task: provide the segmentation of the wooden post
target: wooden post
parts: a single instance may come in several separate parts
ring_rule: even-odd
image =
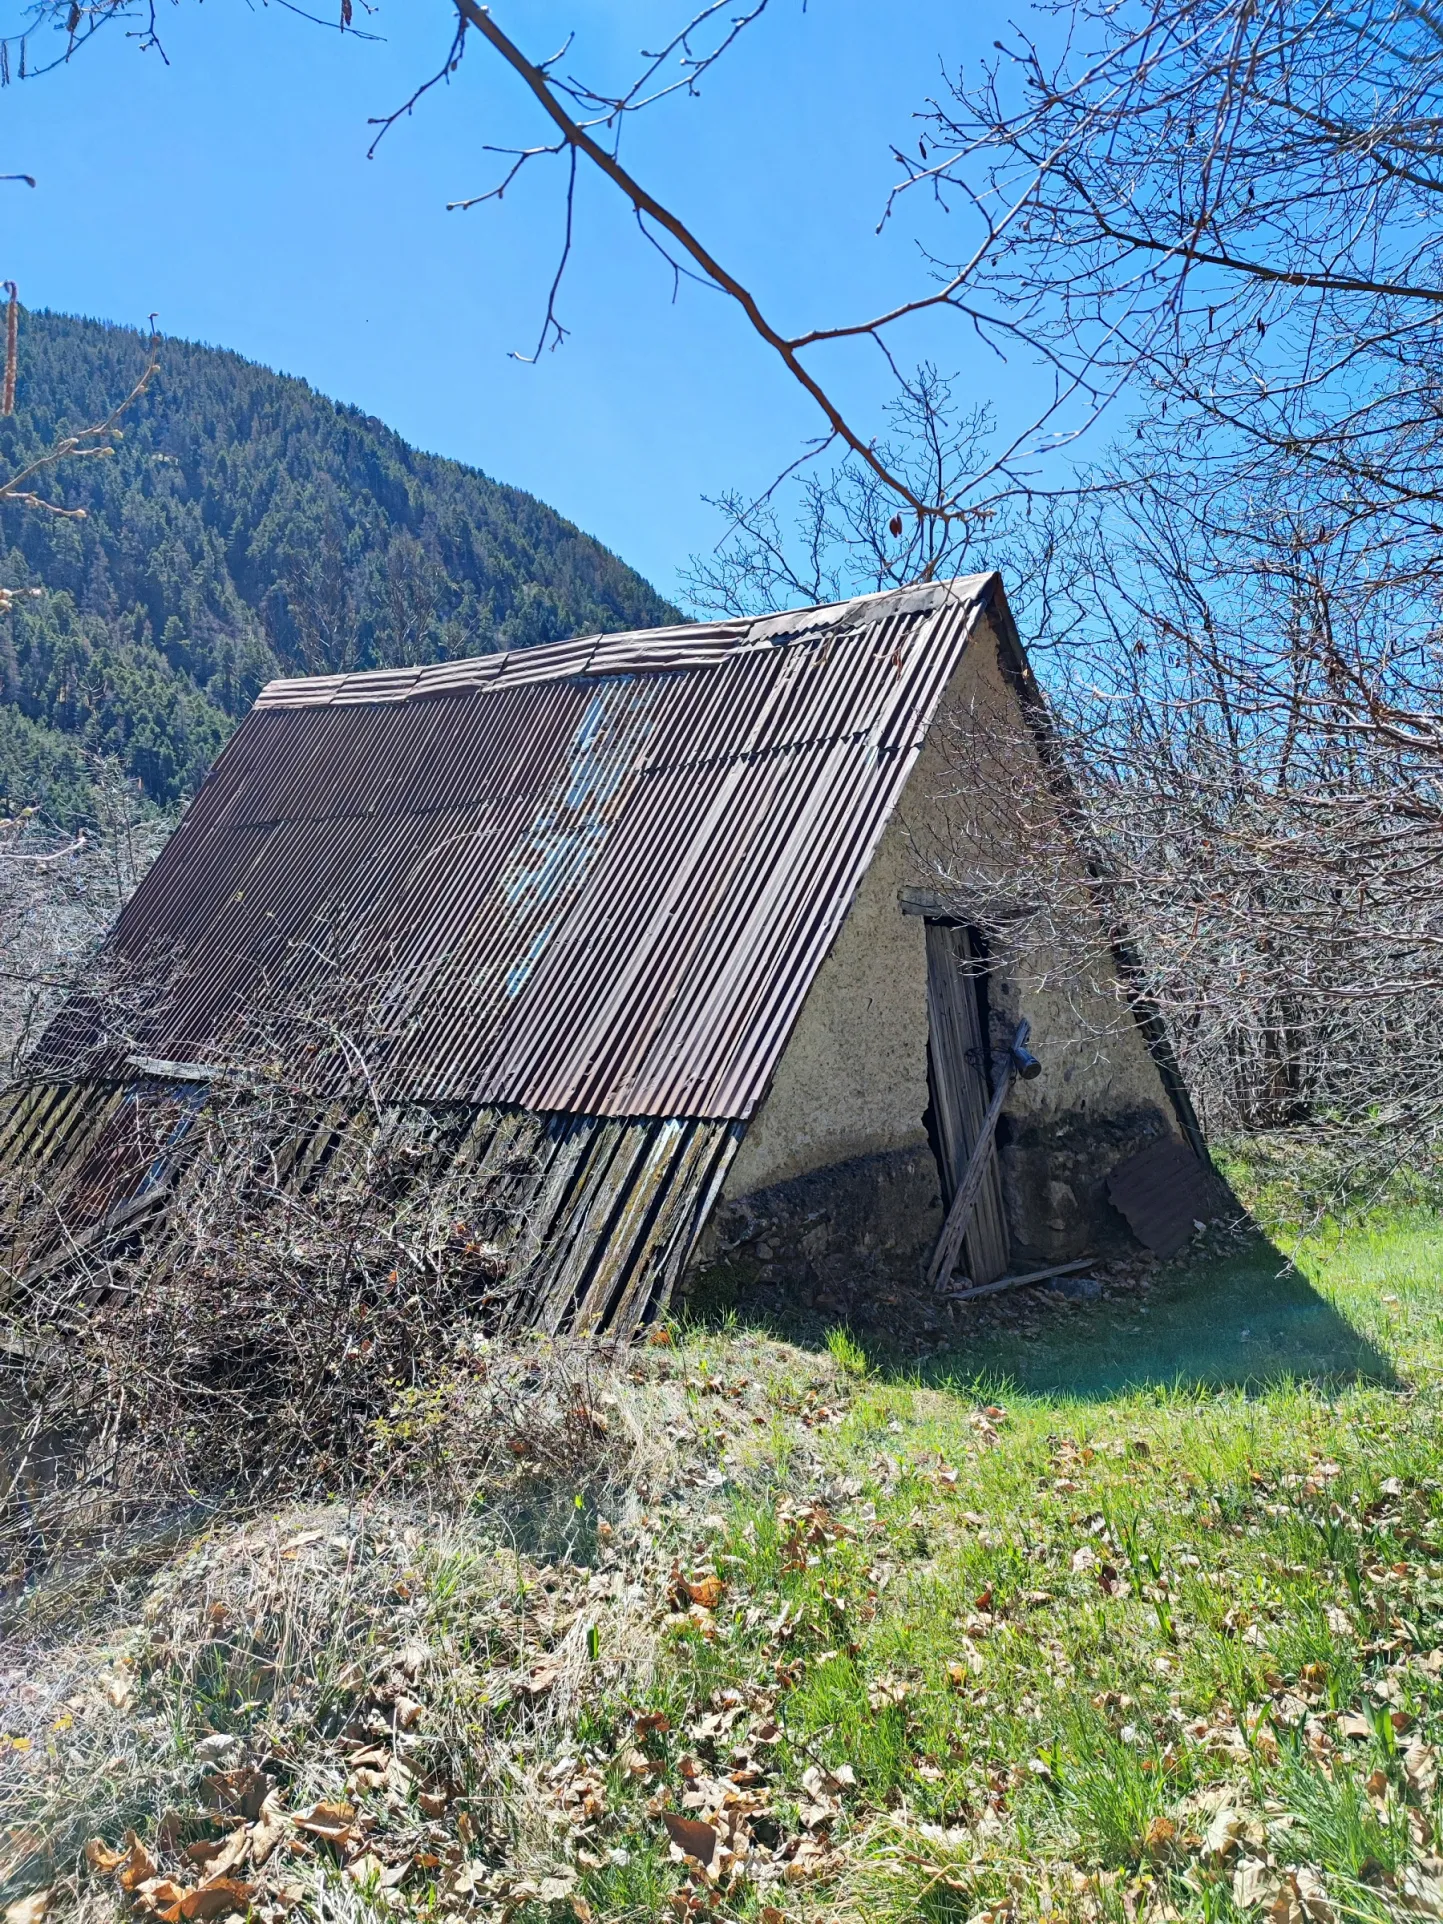
[[[1002,1107],[1010,1090],[1014,1072],[1010,1056],[999,1076],[997,1086],[947,1216],[927,1276],[927,1285],[934,1288],[950,1276],[955,1268],[977,1196],[981,1189]]]

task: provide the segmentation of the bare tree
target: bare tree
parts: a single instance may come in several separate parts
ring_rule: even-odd
[[[147,346],[147,363],[129,392],[102,420],[60,436],[50,447],[0,483],[0,505],[15,505],[66,519],[85,519],[85,508],[67,507],[38,490],[36,482],[67,462],[111,457],[122,434],[121,419],[148,388],[159,368],[159,336],[153,332]],[[13,395],[14,371],[13,324],[6,362],[6,392]],[[37,593],[43,591],[0,589],[0,613],[10,607],[18,593]],[[13,316],[15,304],[13,298],[8,306]]]
[[[92,757],[91,793],[96,817],[89,830],[61,834],[33,805],[0,821],[0,1077],[13,1070],[41,1034],[47,1021],[90,963],[108,927],[161,847],[171,825],[141,811],[135,794],[113,761]],[[86,509],[66,506],[36,485],[69,462],[110,457],[123,433],[121,419],[149,387],[159,369],[158,335],[151,333],[145,365],[127,394],[102,420],[64,435],[0,483],[0,503],[66,519],[85,519]],[[16,302],[13,291],[7,311],[6,398],[13,401],[16,366]],[[0,588],[0,618],[10,613],[20,599],[43,596],[43,587]]]
[[[1324,12],[1296,0],[1089,0],[1041,11],[1041,27],[923,105],[879,219],[896,223],[922,204],[948,237],[884,309],[788,333],[767,313],[740,264],[728,262],[620,157],[631,118],[700,83],[766,10],[702,5],[618,89],[573,73],[571,48],[533,58],[477,0],[445,0],[454,31],[443,66],[379,124],[379,139],[479,47],[527,92],[543,129],[533,145],[494,154],[498,172],[457,207],[499,201],[524,170],[559,164],[564,235],[534,350],[558,346],[580,171],[590,169],[621,196],[674,273],[718,289],[818,410],[818,434],[761,501],[719,496],[731,533],[693,572],[697,599],[728,610],[815,599],[981,564],[1007,565],[1055,714],[1057,751],[1076,802],[1064,819],[1138,939],[1143,970],[1217,1122],[1370,1121],[1415,1150],[1433,1141],[1443,1110],[1425,1039],[1439,1016],[1440,632],[1443,37],[1431,12],[1398,0],[1361,0]],[[957,363],[994,353],[1032,356],[1048,379],[1032,419],[998,432],[977,395],[939,372],[947,328],[959,329]],[[861,342],[877,353],[892,385],[889,412],[863,422],[829,386],[830,357]],[[138,9],[103,0],[85,13],[83,33]],[[63,24],[60,6],[38,0],[35,26]],[[967,861],[966,839],[938,861],[950,874]],[[984,876],[1001,903],[1018,877]]]

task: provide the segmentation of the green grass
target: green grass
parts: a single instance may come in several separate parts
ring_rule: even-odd
[[[823,1536],[802,1556],[779,1488],[735,1499],[725,1553],[737,1575],[724,1656],[692,1630],[680,1633],[675,1661],[692,1663],[691,1698],[796,1669],[780,1701],[779,1778],[796,1780],[807,1760],[856,1776],[837,1829],[850,1843],[825,1901],[873,1918],[969,1918],[984,1910],[1232,1918],[1290,1870],[1316,1874],[1336,1914],[1396,1916],[1439,1839],[1432,1745],[1443,1741],[1443,1432],[1435,1392],[1443,1351],[1443,1222],[1416,1208],[1290,1240],[1285,1229],[1161,1270],[1147,1296],[1057,1310],[957,1343],[908,1375],[839,1330],[826,1343],[851,1388],[846,1422],[822,1433],[820,1483],[845,1536]],[[1220,1805],[1242,1813],[1242,1838],[1219,1855],[1204,1848]],[[793,1622],[784,1649],[751,1627],[785,1606]]]
[[[989,1379],[1034,1393],[1105,1400],[1139,1387],[1253,1387],[1296,1380],[1335,1384],[1360,1379],[1389,1384],[1436,1371],[1443,1358],[1443,1224],[1430,1213],[1416,1212],[1342,1230],[1331,1226],[1304,1240],[1250,1236],[1238,1250],[1165,1266],[1146,1298],[1082,1305],[1041,1320],[1035,1336],[1007,1327],[960,1345],[929,1365],[932,1376],[960,1381]]]
[[[907,1372],[842,1329],[812,1350],[742,1329],[673,1330],[670,1345],[636,1351],[595,1392],[641,1440],[624,1479],[597,1498],[594,1528],[562,1549],[497,1498],[448,1512],[317,1513],[217,1536],[161,1574],[131,1644],[141,1689],[122,1744],[114,1715],[96,1725],[90,1779],[66,1776],[69,1734],[9,1758],[11,1821],[31,1839],[48,1823],[73,1851],[87,1797],[99,1824],[153,1830],[162,1808],[184,1800],[194,1745],[205,1729],[247,1731],[291,1806],[343,1790],[358,1658],[383,1731],[408,1694],[422,1701],[409,1789],[368,1793],[369,1850],[398,1872],[393,1894],[354,1881],[322,1850],[297,1860],[294,1910],[306,1917],[450,1914],[477,1906],[519,1924],[820,1920],[883,1924],[1116,1920],[1116,1924],[1310,1924],[1443,1913],[1439,1828],[1443,1698],[1443,1221],[1415,1207],[1290,1241],[1286,1228],[1161,1270],[1147,1295],[1047,1310],[955,1344]],[[707,1821],[750,1848],[711,1878],[672,1847],[665,1816]],[[54,1705],[95,1662],[72,1652],[34,1670]],[[323,1537],[300,1564],[277,1562],[274,1544],[307,1525]],[[452,1798],[428,1831],[415,1802],[426,1771]],[[196,1642],[217,1598],[246,1637]],[[540,1695],[526,1683],[540,1663],[557,1671]],[[576,1503],[562,1486],[527,1502]]]

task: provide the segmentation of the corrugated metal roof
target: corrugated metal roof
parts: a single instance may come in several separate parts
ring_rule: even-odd
[[[598,637],[428,668],[274,683],[264,691],[118,924],[111,947],[117,962],[165,984],[127,1046],[156,1057],[191,1061],[222,1053],[242,1010],[298,1006],[343,965],[374,990],[371,1071],[391,1099],[495,1104],[591,1116],[747,1119],[761,1098],[808,988],[848,908],[995,577],[988,575],[747,622]],[[52,1063],[76,1050],[75,1009],[48,1045]]]

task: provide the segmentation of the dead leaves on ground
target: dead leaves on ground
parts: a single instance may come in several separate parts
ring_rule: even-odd
[[[131,1830],[121,1850],[113,1850],[101,1839],[91,1839],[85,1854],[90,1867],[100,1875],[112,1875],[138,1916],[160,1920],[160,1924],[182,1924],[182,1919],[200,1924],[231,1914],[248,1912],[258,1895],[258,1886],[230,1874],[245,1857],[247,1841],[243,1825],[238,1836],[215,1846],[213,1859],[198,1883],[182,1882],[161,1872],[157,1859]],[[197,1866],[198,1854],[193,1846],[189,1854],[192,1870]]]
[[[3,1924],[41,1924],[50,1909],[54,1894],[54,1887],[46,1887],[32,1892],[8,1904],[3,1913]]]
[[[173,1869],[163,1870],[159,1855],[130,1831],[118,1850],[97,1837],[87,1845],[85,1855],[92,1872],[112,1879],[136,1916],[166,1924],[203,1924],[235,1914],[252,1914],[264,1921],[280,1918],[300,1900],[302,1888],[282,1877],[288,1860],[315,1856],[316,1846],[324,1846],[351,1883],[380,1892],[396,1888],[413,1869],[462,1871],[466,1852],[457,1839],[444,1839],[439,1849],[405,1847],[396,1855],[396,1840],[381,1838],[374,1818],[350,1802],[335,1798],[318,1801],[298,1813],[285,1811],[275,1790],[269,1789],[250,1819],[234,1810],[210,1812],[214,1821],[231,1826],[218,1837],[202,1838],[183,1846],[173,1842],[165,1854],[173,1859]],[[184,1825],[177,1815],[160,1827],[173,1840]]]
[[[1439,1765],[1417,1702],[1422,1684],[1388,1677],[1433,1662],[1402,1647],[1397,1608],[1413,1580],[1409,1566],[1379,1551],[1361,1559],[1366,1610],[1339,1590],[1318,1625],[1365,1656],[1362,1704],[1338,1708],[1338,1678],[1320,1661],[1285,1667],[1277,1584],[1291,1574],[1278,1556],[1256,1591],[1200,1565],[1217,1560],[1201,1538],[1166,1538],[1165,1574],[1128,1559],[1129,1536],[1079,1512],[1109,1500],[1104,1481],[1122,1458],[1129,1484],[1151,1474],[1147,1445],[1047,1441],[1026,1472],[1050,1515],[1035,1560],[1048,1589],[1031,1591],[985,1494],[986,1480],[1011,1469],[1007,1412],[994,1404],[972,1411],[959,1444],[878,1459],[872,1500],[851,1508],[864,1483],[816,1473],[775,1506],[776,1536],[760,1531],[759,1582],[722,1516],[695,1517],[641,1572],[648,1633],[660,1622],[714,1644],[699,1659],[737,1684],[688,1711],[628,1711],[610,1753],[580,1746],[572,1706],[584,1692],[578,1642],[594,1608],[574,1570],[517,1566],[520,1634],[485,1680],[492,1704],[504,1701],[517,1733],[543,1733],[543,1744],[510,1753],[544,1812],[543,1846],[575,1861],[553,1875],[488,1870],[457,1825],[451,1787],[413,1781],[416,1757],[446,1721],[446,1700],[423,1680],[424,1664],[391,1654],[383,1734],[358,1712],[334,1795],[277,1819],[264,1781],[226,1753],[211,1759],[218,1837],[144,1861],[132,1897],[138,1910],[167,1920],[219,1916],[249,1887],[256,1910],[279,1903],[276,1884],[309,1851],[367,1892],[396,1892],[414,1865],[454,1900],[492,1905],[502,1919],[522,1903],[563,1904],[592,1924],[577,1880],[623,1858],[640,1833],[684,1875],[670,1902],[680,1924],[714,1914],[725,1896],[754,1885],[762,1924],[782,1924],[781,1906],[759,1902],[808,1877],[851,1879],[884,1812],[862,1794],[850,1769],[815,1760],[835,1751],[824,1733],[777,1749],[779,1693],[844,1654],[857,1664],[856,1694],[920,1753],[929,1702],[941,1685],[949,1717],[986,1724],[988,1672],[998,1710],[1021,1643],[1037,1639],[1056,1679],[1070,1677],[1174,1795],[1190,1752],[1196,1782],[1265,1771],[1291,1754],[1354,1780],[1379,1818],[1409,1827],[1418,1856],[1388,1887],[1399,1908],[1443,1918],[1443,1868],[1423,1819],[1439,1793]],[[1127,1872],[1095,1873],[1080,1849],[1076,1875],[1109,1897],[1081,1918],[1113,1917],[1120,1901],[1131,1924],[1169,1924],[1161,1894],[1174,1879],[1201,1877],[1256,1924],[1342,1924],[1348,1906],[1322,1870],[1292,1861],[1286,1839],[1248,1812],[1171,1805],[1142,1825]],[[905,1790],[979,1861],[1009,1849],[1009,1805],[1029,1785],[1059,1786],[1026,1750],[984,1762],[960,1793],[955,1756],[909,1754]],[[865,1634],[890,1580],[927,1582],[938,1551],[965,1553],[945,1636],[924,1664],[893,1648],[883,1669]],[[1049,1632],[1078,1603],[1126,1639],[1140,1622],[1138,1700],[1098,1689]],[[1261,1694],[1234,1709],[1193,1694],[1192,1650],[1199,1624],[1222,1639]],[[1321,1458],[1297,1483],[1286,1509],[1332,1501],[1337,1466]],[[972,1889],[967,1914],[1015,1924],[1031,1905],[983,1898]],[[1147,1611],[1160,1600],[1179,1615],[1182,1638],[1160,1650]],[[1259,1481],[1242,1493],[1248,1530],[1279,1487]],[[332,1681],[363,1699],[374,1664]],[[834,1407],[816,1398],[806,1414],[817,1429],[831,1426]],[[737,1385],[700,1384],[724,1415]],[[404,1805],[407,1847],[384,1833]],[[1177,1531],[1191,1532],[1194,1513],[1181,1499]],[[425,1581],[408,1566],[409,1609]],[[1079,1504],[1050,1500],[1096,1486]],[[1179,1713],[1163,1727],[1163,1691]],[[417,1813],[432,1833],[416,1848]]]
[[[761,1714],[752,1716],[749,1740],[734,1745],[725,1767],[709,1768],[692,1755],[683,1756],[674,1768],[681,1784],[680,1811],[671,1807],[675,1792],[665,1783],[650,1804],[666,1831],[672,1860],[686,1867],[692,1886],[707,1890],[727,1889],[742,1878],[757,1886],[799,1882],[835,1869],[839,1861],[827,1833],[842,1811],[842,1792],[855,1787],[856,1777],[847,1765],[835,1774],[813,1765],[803,1774],[798,1809],[799,1832],[781,1837],[772,1814],[771,1769],[762,1754],[779,1733],[758,1697]],[[686,1733],[707,1748],[734,1738],[748,1710],[736,1691],[719,1692],[715,1708],[690,1724]],[[769,1842],[758,1834],[759,1820],[765,1820]]]
[[[715,1572],[705,1572],[688,1577],[684,1575],[679,1562],[673,1565],[670,1583],[671,1598],[678,1609],[685,1611],[691,1604],[709,1612],[715,1611],[725,1594],[725,1583]]]

